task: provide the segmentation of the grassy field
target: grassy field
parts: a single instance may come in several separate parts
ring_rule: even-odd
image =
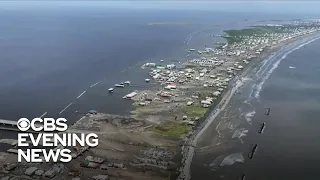
[[[202,117],[203,117],[208,110],[208,108],[205,108],[197,106],[186,106],[185,113],[189,118]]]
[[[181,121],[177,121],[175,122],[171,122],[165,123],[158,125],[153,128],[153,132],[157,135],[162,136],[174,138],[183,138],[191,129],[192,128],[185,123]]]
[[[284,33],[288,31],[288,27],[267,26],[266,26],[256,26],[254,27],[245,29],[237,30],[228,30],[224,31],[225,33],[225,34],[224,38],[227,40],[228,44],[232,44],[237,42],[241,42],[244,38],[246,36],[252,36],[257,37],[266,36],[267,34],[274,33]]]

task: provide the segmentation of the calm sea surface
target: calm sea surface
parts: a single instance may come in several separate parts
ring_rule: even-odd
[[[124,109],[129,109],[131,103],[120,98],[127,93],[142,86],[146,86],[143,80],[148,76],[145,71],[141,71],[140,66],[146,62],[159,62],[159,59],[185,61],[185,48],[202,48],[206,45],[211,48],[217,42],[222,42],[219,38],[213,39],[209,34],[221,34],[224,29],[242,28],[247,25],[254,24],[258,21],[277,18],[273,13],[252,16],[252,13],[236,13],[194,10],[134,9],[109,7],[107,2],[102,2],[87,6],[78,2],[74,4],[35,2],[26,3],[8,2],[0,2],[0,107],[0,118],[4,119],[15,120],[21,117],[33,118],[48,112],[47,116],[52,117],[63,116],[73,121],[79,117],[73,117],[72,112],[77,110],[83,112],[93,109],[108,113],[124,113]],[[107,89],[119,82],[131,80],[135,87],[118,90],[112,95],[107,94]],[[184,22],[191,23],[191,25],[168,25],[148,26],[147,24],[154,22]],[[61,114],[59,114],[69,103],[73,104]],[[87,91],[78,100],[77,98],[83,91]],[[294,17],[285,15],[284,19],[289,19]],[[91,88],[89,87],[98,82],[102,82]]]

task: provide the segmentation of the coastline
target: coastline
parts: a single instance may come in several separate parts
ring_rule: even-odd
[[[98,113],[88,113],[70,127],[67,132],[76,133],[96,133],[99,137],[99,146],[92,148],[71,149],[76,155],[73,161],[66,165],[68,171],[80,171],[84,174],[78,178],[88,178],[100,173],[109,176],[111,180],[119,179],[156,180],[174,179],[183,180],[190,179],[190,169],[197,143],[208,127],[215,121],[217,117],[226,107],[239,88],[247,81],[247,76],[252,75],[252,69],[263,66],[262,62],[278,50],[299,40],[314,35],[315,31],[309,35],[307,30],[298,33],[308,33],[302,35],[286,32],[279,33],[277,38],[271,39],[269,43],[265,41],[265,37],[256,37],[252,34],[251,38],[262,40],[254,49],[244,49],[248,52],[240,52],[244,46],[250,47],[250,43],[238,46],[231,44],[224,49],[207,48],[203,51],[189,50],[188,54],[202,56],[200,60],[190,60],[183,63],[184,67],[180,68],[175,66],[172,61],[165,62],[161,60],[159,64],[151,63],[150,67],[142,66],[149,69],[150,79],[144,83],[149,85],[156,84],[160,86],[138,92],[131,98],[126,97],[124,101],[133,102],[132,108],[136,110],[129,116]],[[82,165],[88,156],[105,159],[107,163],[99,164],[93,164],[96,166]],[[50,168],[52,164],[40,164],[39,169],[45,170]],[[17,170],[22,171],[27,164],[22,163]],[[202,62],[209,61],[211,66],[203,66]],[[271,27],[267,33],[274,32],[275,28]],[[292,35],[292,39],[281,41],[281,40]],[[9,153],[11,164],[14,156]],[[59,177],[63,178],[68,175],[62,173]],[[274,41],[278,44],[269,46]],[[180,176],[176,169],[181,169]],[[81,97],[86,91],[77,96]],[[174,62],[179,66],[181,62]],[[242,30],[236,32],[241,34]],[[229,72],[231,67],[233,72]]]
[[[182,148],[182,155],[183,157],[182,162],[183,166],[179,168],[181,171],[177,180],[190,180],[191,176],[190,171],[193,157],[195,153],[195,149],[198,140],[207,129],[216,119],[220,112],[224,110],[233,96],[241,86],[245,83],[246,79],[242,79],[246,76],[251,75],[253,68],[258,67],[259,69],[262,65],[261,63],[266,60],[275,53],[286,47],[291,45],[298,41],[307,39],[311,37],[313,38],[309,41],[311,42],[320,38],[319,36],[320,34],[319,32],[313,32],[315,33],[299,36],[282,43],[282,44],[272,47],[266,54],[261,56],[260,58],[244,71],[231,83],[230,88],[223,96],[217,105],[214,106],[209,114],[201,124],[197,128],[192,134],[191,138],[187,140]],[[296,47],[300,46],[302,44],[297,44]]]

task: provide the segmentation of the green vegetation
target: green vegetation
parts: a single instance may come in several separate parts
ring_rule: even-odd
[[[191,127],[187,125],[187,124],[181,121],[177,121],[179,122],[171,122],[165,123],[158,125],[153,128],[153,132],[157,135],[162,136],[174,138],[183,138],[191,129]]]
[[[147,106],[139,106],[138,109],[137,107],[135,111],[137,112],[147,114],[145,113],[150,113],[154,112],[154,109]]]
[[[268,33],[283,33],[288,32],[288,27],[270,26],[254,26],[254,27],[246,29],[236,30],[228,30],[224,31],[225,33],[225,34],[224,38],[227,40],[228,44],[232,44],[234,43],[241,42],[245,37],[256,36],[254,37],[264,36]]]
[[[208,108],[205,108],[197,106],[186,106],[186,112],[185,112],[188,117],[191,118],[199,117],[203,117],[208,110]]]
[[[189,25],[192,23],[180,22],[156,22],[152,23],[148,23],[148,25]]]

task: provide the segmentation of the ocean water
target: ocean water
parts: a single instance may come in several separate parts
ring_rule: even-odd
[[[43,112],[48,112],[47,116],[65,116],[76,119],[79,117],[70,117],[70,112],[76,110],[83,112],[92,109],[109,113],[120,113],[129,108],[131,103],[120,98],[124,95],[137,87],[118,90],[111,96],[107,93],[107,89],[122,81],[130,80],[136,86],[145,86],[144,81],[148,73],[140,71],[140,67],[145,61],[157,62],[161,59],[170,60],[182,60],[185,56],[184,51],[187,47],[185,40],[189,34],[200,29],[194,26],[148,26],[147,23],[168,21],[175,18],[169,18],[172,12],[142,12],[133,10],[129,11],[120,9],[116,10],[94,7],[85,8],[76,6],[61,8],[55,7],[49,8],[44,4],[39,10],[27,7],[23,10],[14,10],[0,11],[0,62],[1,66],[0,77],[1,84],[0,89],[0,118],[13,120],[23,117],[31,118],[40,116]],[[59,114],[69,103],[74,103],[67,110]],[[83,91],[87,92],[77,100],[77,98]],[[192,39],[189,44],[198,43]],[[91,88],[96,82],[102,82]]]
[[[245,174],[247,180],[276,180],[291,179],[295,180],[302,179],[318,179],[319,173],[316,167],[319,160],[318,154],[320,146],[317,140],[320,135],[318,128],[319,124],[320,98],[319,83],[318,78],[320,74],[319,68],[320,64],[318,60],[319,54],[317,50],[320,46],[320,39],[309,38],[292,44],[283,48],[279,51],[262,62],[260,68],[255,70],[253,74],[245,77],[246,81],[244,85],[232,99],[229,104],[227,109],[221,113],[218,118],[204,134],[201,138],[197,146],[196,153],[192,166],[192,179],[236,179]],[[252,159],[248,159],[248,154],[255,143],[259,146]],[[224,118],[227,117],[231,119],[231,123],[218,123],[218,119]],[[262,123],[267,123],[262,134],[258,133]],[[270,108],[271,112],[269,116],[264,115],[266,108]],[[224,162],[229,162],[227,167]]]
[[[271,108],[271,115],[267,117],[258,116],[253,118],[253,122],[265,121],[267,126],[264,132],[261,136],[253,136],[247,139],[251,142],[255,141],[260,146],[256,155],[244,170],[248,175],[248,179],[260,179],[264,180],[273,179],[318,179],[320,174],[316,167],[320,159],[319,153],[320,149],[319,137],[320,137],[319,127],[320,97],[320,83],[319,85],[320,70],[319,54],[320,40],[311,43],[290,54],[282,61],[266,83],[263,88],[260,99],[263,106]],[[259,109],[261,114],[262,109]]]
[[[120,98],[132,90],[148,88],[144,81],[148,73],[139,69],[144,62],[157,62],[161,59],[182,61],[186,60],[185,48],[194,48],[213,47],[216,42],[222,42],[221,38],[212,38],[209,34],[220,34],[226,29],[242,28],[256,23],[263,20],[273,19],[278,16],[272,13],[252,16],[252,13],[223,12],[195,10],[171,9],[126,8],[121,6],[112,6],[111,2],[97,2],[90,4],[86,2],[39,2],[35,1],[25,2],[0,2],[0,115],[0,119],[16,120],[22,117],[32,118],[41,116],[46,111],[48,117],[65,117],[72,123],[82,115],[74,115],[74,110],[84,113],[91,109],[107,113],[117,113],[128,114],[132,103]],[[111,95],[106,90],[118,82],[131,80],[134,86],[120,90]],[[183,26],[150,26],[146,25],[153,22],[186,22],[192,24]],[[289,19],[293,16],[287,16],[283,19]]]

